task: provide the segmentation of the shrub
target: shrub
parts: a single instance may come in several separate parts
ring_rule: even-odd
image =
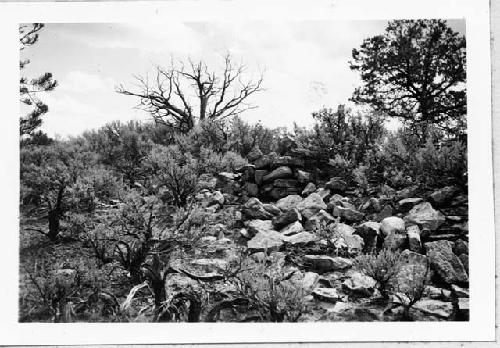
[[[373,254],[361,255],[356,258],[356,265],[359,270],[368,276],[372,277],[378,284],[379,289],[384,299],[388,299],[390,282],[397,276],[400,271],[403,264],[403,256],[398,252],[394,252],[383,248],[378,254]]]
[[[152,176],[153,185],[158,188],[165,188],[174,205],[181,207],[186,205],[188,200],[195,192],[197,181],[198,167],[198,163],[191,154],[181,151],[177,145],[163,146],[159,145],[154,147],[145,160],[144,164],[148,174]]]

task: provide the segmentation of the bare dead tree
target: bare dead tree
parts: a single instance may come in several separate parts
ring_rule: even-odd
[[[172,61],[168,70],[157,65],[155,77],[151,82],[148,77],[135,76],[139,91],[132,91],[120,85],[116,91],[121,94],[138,97],[140,101],[138,107],[150,113],[157,124],[162,124],[184,133],[192,129],[198,121],[202,121],[206,119],[215,120],[221,120],[238,115],[245,111],[256,107],[247,102],[249,97],[262,89],[263,73],[256,81],[244,79],[245,69],[244,65],[233,63],[232,57],[228,53],[224,58],[224,66],[221,73],[210,70],[203,61],[195,62],[190,59],[187,66],[182,63],[175,64]]]

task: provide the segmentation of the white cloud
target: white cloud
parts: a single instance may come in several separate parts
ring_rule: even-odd
[[[78,93],[101,92],[106,92],[113,91],[115,87],[116,83],[112,78],[108,77],[76,70],[78,71],[72,71],[62,78],[58,78],[59,82],[59,89],[62,90]]]

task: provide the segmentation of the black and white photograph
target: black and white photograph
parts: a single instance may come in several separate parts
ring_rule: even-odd
[[[356,324],[419,325],[468,325],[475,318],[469,301],[485,299],[474,283],[482,271],[471,248],[494,247],[492,222],[493,210],[489,195],[483,195],[486,210],[474,214],[468,196],[494,190],[478,188],[476,182],[490,183],[491,154],[480,149],[477,129],[489,116],[470,109],[471,64],[470,25],[464,16],[420,16],[410,15],[381,18],[256,18],[226,19],[166,16],[153,20],[67,21],[24,16],[16,23],[18,115],[17,151],[17,196],[9,199],[18,210],[16,246],[11,246],[12,255],[18,255],[16,288],[17,324],[158,324],[183,325],[189,323],[244,326],[252,324]]]

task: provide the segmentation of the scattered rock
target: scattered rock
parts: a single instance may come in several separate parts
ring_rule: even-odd
[[[272,222],[275,228],[277,229],[281,229],[286,226],[296,221],[299,221],[303,219],[297,209],[293,209],[284,212],[277,216],[273,218]]]
[[[325,187],[333,191],[334,192],[344,193],[347,189],[347,184],[345,181],[338,177],[333,177],[326,183]]]
[[[377,216],[376,220],[382,222],[385,218],[390,217],[393,215],[393,210],[391,206],[389,205],[385,205],[382,209],[377,215]]]
[[[261,185],[263,184],[263,180],[264,176],[268,174],[269,173],[267,170],[263,170],[259,169],[261,170],[256,170],[255,173],[254,177],[256,185]]]
[[[424,244],[427,251],[427,255],[432,266],[443,280],[449,284],[460,283],[468,283],[468,278],[466,270],[457,256],[453,253],[452,248],[453,242],[442,240],[443,241],[429,242]]]
[[[264,183],[276,180],[277,179],[289,178],[293,176],[292,170],[287,166],[282,166],[275,169],[271,172],[263,177],[263,181]]]
[[[304,229],[302,225],[299,221],[297,221],[283,228],[280,232],[282,234],[286,236],[288,236],[302,232]]]
[[[407,247],[408,243],[408,239],[407,235],[393,232],[392,233],[385,237],[383,245],[384,249],[387,249],[393,251],[401,251],[405,249]]]
[[[252,239],[247,242],[247,248],[252,251],[274,251],[279,250],[284,243],[283,239],[283,235],[276,231],[269,230],[267,231],[262,231],[257,233]]]
[[[412,308],[419,310],[424,313],[430,315],[436,316],[441,318],[448,319],[453,315],[453,306],[451,302],[445,302],[437,300],[429,299],[422,299],[415,304]]]
[[[307,219],[321,210],[325,210],[327,207],[320,195],[316,193],[312,193],[306,198],[300,201],[296,206],[300,213]]]
[[[462,254],[458,256],[467,273],[468,275],[469,273],[469,256],[466,254]]]
[[[462,288],[454,284],[451,285],[452,290],[455,294],[457,298],[469,298],[469,290],[467,289]]]
[[[277,168],[281,166],[298,167],[303,167],[305,162],[301,159],[296,157],[288,156],[280,156],[275,158],[274,159],[271,164],[271,169],[273,169]]]
[[[419,204],[423,202],[423,199],[421,198],[407,198],[403,199],[398,202],[398,206],[400,210],[406,212],[413,208],[414,206]]]
[[[375,291],[376,281],[372,278],[361,273],[361,272],[350,272],[349,278],[342,283],[342,287],[344,291],[354,296],[365,297],[371,297]]]
[[[257,197],[259,192],[259,188],[257,184],[249,182],[246,182],[244,189],[250,197]]]
[[[274,216],[279,216],[277,215],[281,214],[281,210],[273,204],[269,203],[266,203],[262,205],[265,211],[266,209],[266,211]]]
[[[470,314],[469,307],[469,299],[467,298],[458,298],[457,309],[457,320],[466,321],[470,320],[469,319]]]
[[[300,232],[296,234],[294,234],[290,236],[285,236],[284,239],[285,243],[287,243],[293,245],[305,245],[316,242],[319,238],[317,236],[311,233],[307,232],[303,231],[305,232]]]
[[[224,196],[223,195],[220,191],[214,191],[212,194],[210,204],[209,202],[209,206],[212,205],[218,204],[221,206],[224,204],[225,200]]]
[[[273,152],[270,153],[262,156],[255,161],[254,164],[256,168],[256,169],[260,169],[269,168],[277,156],[277,154]]]
[[[374,197],[372,197],[364,203],[361,208],[361,210],[367,213],[379,213],[382,209],[381,205],[378,199]],[[391,212],[388,216],[392,215],[392,209]]]
[[[448,186],[441,189],[435,191],[429,196],[429,200],[437,206],[440,206],[450,202],[456,194],[459,191],[457,187],[449,186]]]
[[[363,223],[356,228],[355,234],[356,234],[363,238],[364,244],[364,252],[372,252],[376,249],[377,241],[378,237],[380,233],[380,223],[375,222],[371,221],[368,221]]]
[[[423,295],[432,299],[446,301],[448,302],[451,301],[451,291],[446,289],[436,287],[428,285],[427,285],[424,290],[424,294]]]
[[[325,188],[318,188],[316,191],[316,192],[321,198],[324,202],[329,200],[328,199],[330,198],[331,192],[329,189]]]
[[[311,175],[310,173],[299,169],[298,171],[297,169],[297,180],[302,184],[304,184],[310,181],[311,179]]]
[[[391,234],[404,234],[405,232],[405,224],[404,220],[398,217],[393,216],[385,218],[381,221],[380,230],[381,234],[386,237]]]
[[[315,184],[310,182],[311,183],[308,183],[304,189],[301,194],[306,197],[312,193],[316,191],[316,186]]]
[[[248,200],[244,205],[242,211],[243,216],[247,219],[263,219],[265,220],[273,218],[273,215],[266,210],[263,205],[258,198],[253,197]]]
[[[323,223],[327,224],[331,222],[336,221],[335,220],[330,214],[323,210],[320,210],[318,213],[311,217],[307,220],[304,226],[305,230],[309,231],[313,231],[321,227],[322,222]]]
[[[468,255],[469,253],[469,248],[468,243],[460,239],[454,242],[453,252],[458,256],[462,255],[463,254]]]
[[[312,291],[315,287],[318,282],[319,278],[319,274],[312,272],[306,272],[303,277],[302,280],[302,285],[304,290],[308,291]]]
[[[311,268],[318,271],[325,272],[343,270],[349,268],[353,266],[353,261],[349,259],[340,257],[332,257],[324,255],[305,255],[304,260]]]
[[[257,220],[252,220],[247,222],[246,226],[248,231],[251,235],[255,235],[261,232],[274,231],[274,227],[271,220],[261,220],[255,219]]]
[[[409,250],[415,252],[420,253],[421,251],[421,245],[420,230],[418,226],[416,225],[411,225],[406,228],[406,231],[408,239]]]
[[[276,204],[276,207],[283,211],[292,210],[290,209],[298,208],[298,205],[304,200],[301,196],[297,195],[289,195],[289,196],[279,199]]]
[[[350,208],[346,208],[338,206],[335,206],[333,210],[332,215],[336,217],[340,217],[348,221],[355,222],[361,221],[364,217],[364,214],[354,209]]]
[[[249,161],[253,162],[255,161],[263,156],[263,154],[259,147],[255,147],[248,153],[247,158]]]
[[[341,299],[341,297],[337,290],[333,288],[315,288],[312,293],[313,297],[321,301],[332,302],[330,303],[335,303]]]
[[[405,217],[405,221],[419,225],[419,227],[423,227],[427,228],[431,231],[437,230],[446,220],[444,215],[440,212],[434,209],[429,202],[425,202],[415,206],[415,207],[410,210],[409,214]]]

